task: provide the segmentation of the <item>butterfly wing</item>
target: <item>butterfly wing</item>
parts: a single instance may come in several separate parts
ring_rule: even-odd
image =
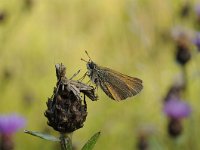
[[[111,99],[119,101],[119,100],[123,100],[129,97],[131,97],[137,94],[143,89],[142,80],[141,80],[137,78],[128,76],[113,70],[105,67],[99,67],[98,76],[99,80],[99,84],[101,88]]]

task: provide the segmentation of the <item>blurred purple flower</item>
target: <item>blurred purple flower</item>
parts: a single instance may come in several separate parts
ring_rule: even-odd
[[[11,134],[16,132],[20,129],[24,127],[26,122],[25,119],[24,117],[23,119],[23,117],[16,114],[12,114],[8,115],[0,115],[0,133],[3,134]]]
[[[194,45],[195,44],[199,51],[200,51],[200,32],[198,32],[193,40]]]
[[[195,7],[195,12],[197,16],[200,16],[200,4],[197,4]]]
[[[164,108],[164,112],[168,117],[176,119],[180,119],[186,117],[188,117],[189,116],[191,112],[191,108],[187,103],[175,98],[170,100],[166,102],[165,101]]]

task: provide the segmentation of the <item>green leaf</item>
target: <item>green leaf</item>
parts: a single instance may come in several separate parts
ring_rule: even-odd
[[[38,137],[43,139],[56,142],[60,142],[60,139],[51,135],[38,132],[26,130],[24,130],[25,133]]]
[[[83,147],[81,150],[92,150],[98,139],[100,135],[100,132],[98,132],[94,134],[87,142]]]

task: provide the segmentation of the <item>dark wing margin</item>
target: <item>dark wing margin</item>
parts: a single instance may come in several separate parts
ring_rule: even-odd
[[[110,70],[112,69],[102,67],[103,71],[99,72],[100,87],[102,88],[102,89],[111,99],[116,100],[118,101],[123,100],[129,97],[131,97],[137,94],[143,89],[142,80],[137,78],[128,76],[113,70]]]

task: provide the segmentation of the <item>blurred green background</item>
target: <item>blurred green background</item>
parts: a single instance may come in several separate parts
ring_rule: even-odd
[[[0,21],[0,113],[18,112],[27,118],[27,124],[26,129],[35,131],[48,132],[54,135],[58,135],[54,130],[46,125],[47,120],[44,116],[47,98],[51,96],[56,82],[55,68],[54,65],[62,62],[67,68],[67,77],[71,77],[77,70],[81,69],[81,73],[75,79],[80,78],[86,71],[85,62],[81,61],[80,58],[88,59],[83,50],[87,50],[91,57],[97,64],[108,67],[129,75],[141,78],[144,83],[144,88],[142,92],[135,97],[122,102],[116,102],[109,99],[100,89],[98,90],[99,100],[95,102],[87,100],[88,108],[88,116],[83,128],[76,131],[73,135],[73,143],[79,150],[87,140],[96,132],[101,131],[101,136],[94,149],[99,150],[103,149],[108,150],[112,149],[119,150],[123,150],[136,149],[137,139],[141,128],[146,128],[153,133],[152,144],[150,149],[200,149],[199,138],[200,133],[199,126],[200,117],[199,94],[199,86],[200,82],[199,77],[199,56],[193,53],[193,58],[187,65],[187,74],[189,79],[189,83],[185,97],[192,107],[193,113],[189,119],[184,121],[184,133],[178,141],[178,147],[174,147],[174,142],[167,136],[166,126],[167,120],[162,111],[163,104],[162,101],[168,90],[176,78],[180,71],[180,67],[176,62],[174,58],[175,47],[172,39],[171,41],[171,29],[177,26],[182,26],[193,30],[193,15],[186,19],[181,19],[180,14],[181,8],[187,1],[175,0],[169,0],[165,1],[159,0],[103,0],[99,1],[95,0],[9,0],[1,0],[0,5],[0,12],[4,19]],[[16,150],[55,149],[60,149],[57,144],[42,140],[25,134],[22,131],[15,134]],[[192,13],[194,13],[193,6],[197,3],[194,1],[188,1],[191,4]],[[90,79],[85,79],[85,83]]]

